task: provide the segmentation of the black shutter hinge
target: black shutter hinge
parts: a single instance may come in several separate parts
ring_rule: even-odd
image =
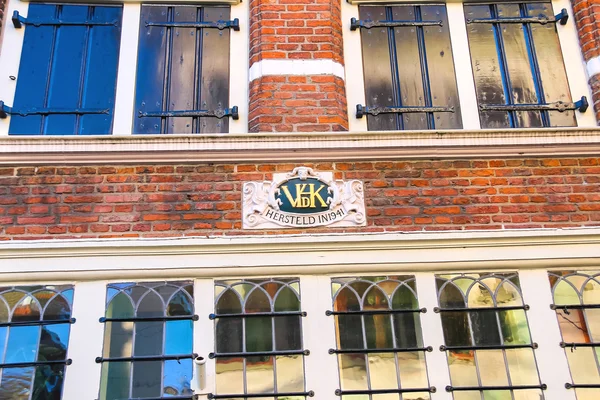
[[[220,20],[216,21],[188,22],[145,22],[145,26],[148,27],[154,26],[159,27],[166,27],[189,28],[212,28],[220,30],[227,29],[233,29],[235,32],[240,30],[239,18],[234,19],[229,21]]]
[[[542,14],[536,17],[515,17],[493,18],[487,18],[467,19],[466,22],[467,24],[478,23],[515,23],[519,24],[530,23],[537,23],[543,25],[550,23],[559,23],[562,25],[566,25],[568,21],[569,17],[567,9],[563,8],[560,13],[556,15],[552,18],[546,17],[548,16]]]
[[[455,111],[454,107],[423,106],[406,106],[394,107],[396,106],[388,107],[371,107],[365,106],[358,104],[356,107],[356,118],[359,119],[368,114],[371,115],[376,116],[380,114],[402,114],[406,113],[443,112],[447,112],[454,113]]]
[[[177,117],[214,117],[220,119],[227,117],[232,117],[232,119],[237,120],[239,119],[238,106],[234,106],[231,108],[212,110],[191,110],[171,111],[149,112],[142,112],[141,109],[138,113],[138,118],[151,117],[159,117],[163,118],[170,117],[170,118]]]
[[[23,24],[28,25],[32,25],[37,27],[42,26],[58,26],[62,25],[79,26],[118,26],[118,21],[104,22],[91,21],[87,20],[83,21],[74,21],[52,20],[33,20],[25,18],[19,14],[18,10],[14,10],[12,17],[12,22],[15,28],[18,29],[22,28]]]
[[[25,117],[31,115],[51,115],[55,114],[72,115],[102,114],[110,114],[110,109],[85,109],[75,108],[71,109],[51,108],[41,108],[37,109],[35,108],[23,110],[16,110],[12,107],[6,106],[4,102],[0,100],[0,119],[5,119],[9,115],[17,115]]]
[[[358,20],[355,18],[351,18],[351,24],[350,28],[353,32],[359,28],[370,29],[374,27],[385,27],[422,26],[442,26],[443,22],[441,20],[437,21],[422,21],[400,20]]]
[[[585,113],[589,107],[589,104],[586,96],[582,96],[581,99],[575,102],[567,102],[559,101],[547,104],[514,104],[510,105],[496,104],[480,104],[479,107],[480,111],[504,111],[508,112],[515,111],[553,111],[564,112],[570,110],[577,110],[582,113]]]

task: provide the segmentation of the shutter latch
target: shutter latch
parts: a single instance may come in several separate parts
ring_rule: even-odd
[[[159,117],[163,118],[170,117],[170,118],[177,117],[212,117],[220,119],[231,116],[233,120],[239,120],[238,107],[234,106],[231,108],[212,110],[185,110],[171,111],[149,112],[144,112],[140,110],[138,114],[138,118],[151,117]]]
[[[148,27],[154,26],[159,27],[165,27],[188,28],[214,28],[219,30],[228,29],[233,29],[235,32],[240,30],[239,18],[234,19],[229,21],[220,20],[216,21],[188,22],[145,22],[145,26]]]

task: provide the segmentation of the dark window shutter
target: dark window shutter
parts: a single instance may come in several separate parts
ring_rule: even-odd
[[[143,116],[143,113],[175,112],[204,110],[209,111],[224,110],[228,108],[229,94],[229,29],[222,30],[207,28],[168,26],[147,26],[148,23],[227,21],[230,17],[230,7],[165,6],[143,5],[141,14],[134,123],[134,133],[150,134],[173,133],[228,133],[228,118],[202,117],[195,116],[191,117]]]
[[[112,126],[121,28],[122,7],[111,6],[56,5],[50,4],[30,4],[27,19],[15,98],[9,133],[15,135],[69,135],[110,134]],[[34,25],[37,20],[48,24]],[[106,25],[93,25],[93,23],[110,23]],[[85,113],[94,109],[97,113]]]
[[[423,108],[424,112],[412,112],[382,113],[378,115],[367,115],[368,130],[442,129],[461,128],[462,123],[445,5],[424,5],[378,6],[365,5],[359,7],[360,23],[375,21],[396,23],[397,26],[374,26],[369,29],[365,27],[361,28],[361,35],[365,88],[366,105],[369,110],[384,107],[413,108]],[[452,110],[452,112],[444,111],[426,112],[427,107],[433,107]],[[432,24],[418,25],[423,22]]]

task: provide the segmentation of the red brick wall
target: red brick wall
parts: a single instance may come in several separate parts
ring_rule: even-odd
[[[274,171],[289,172],[296,164],[238,165],[222,164],[169,166],[130,166],[34,167],[0,168],[0,239],[70,238],[79,237],[185,236],[269,234],[274,232],[241,230],[241,189],[244,181],[270,179]],[[364,181],[369,226],[357,228],[328,228],[308,229],[303,232],[431,231],[438,230],[550,228],[600,226],[600,158],[473,160],[327,163],[309,165],[320,171],[334,171],[337,179],[358,179]],[[276,233],[297,233],[302,231],[289,229]]]
[[[250,0],[250,66],[262,60],[330,60],[343,65],[343,50],[341,16],[341,0],[279,0],[275,3],[258,0]],[[348,130],[347,112],[344,82],[327,71],[317,71],[324,75],[301,76],[286,75],[285,67],[279,75],[265,76],[257,78],[250,83],[249,132],[286,132],[333,131]]]
[[[249,132],[304,132],[317,131],[322,132],[347,130],[348,124],[348,115],[346,111],[346,101],[344,81],[337,77],[330,75],[318,75],[314,76],[266,76],[252,81],[250,85]]]
[[[580,45],[586,62],[595,57],[600,56],[600,2],[597,0],[571,0],[572,5],[579,34]],[[590,77],[590,84],[592,88],[594,109],[596,113],[596,119],[600,122],[600,73]]]

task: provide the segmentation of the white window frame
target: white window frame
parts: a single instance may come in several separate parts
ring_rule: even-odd
[[[140,1],[124,0],[107,0],[87,1],[83,3],[98,4],[123,4],[122,26],[112,129],[110,134],[102,136],[116,136],[133,135],[134,108],[141,7],[142,4],[149,3],[171,4],[188,3],[183,0],[146,0]],[[231,19],[240,18],[240,31],[230,31],[230,53],[229,106],[238,106],[239,120],[229,119],[229,133],[247,133],[248,121],[248,57],[239,57],[240,54],[247,54],[249,43],[249,3],[236,0],[223,0],[213,1],[199,0],[193,4],[231,5]],[[0,56],[0,98],[8,106],[12,106],[14,102],[25,29],[15,29],[7,16],[17,12],[26,19],[30,2],[18,0],[8,0],[5,9],[6,19],[1,37],[2,49]],[[0,137],[9,135],[10,115],[5,119],[0,119]],[[68,0],[63,3],[82,3],[78,0]],[[33,2],[44,2],[41,0]]]
[[[480,121],[465,20],[464,15],[464,5],[469,1],[455,0],[441,0],[437,3],[446,3],[450,35],[461,111],[463,130],[476,130],[481,129]],[[366,104],[360,30],[350,31],[350,18],[358,18],[358,6],[362,4],[404,4],[427,3],[426,1],[402,0],[355,0],[350,2],[342,1],[342,18],[344,49],[346,64],[346,88],[350,131],[367,131],[366,118],[356,119],[355,112],[355,104]],[[575,111],[578,128],[597,127],[591,89],[588,84],[587,69],[579,44],[577,29],[569,0],[551,0],[554,14],[558,14],[565,7],[569,12],[569,22],[565,25],[556,24],[570,91],[571,98],[576,101],[583,96],[587,97],[590,107],[585,113]],[[513,128],[518,130],[523,128]]]
[[[104,329],[97,319],[105,314],[106,285],[111,282],[171,280],[194,280],[195,313],[201,317],[194,325],[194,351],[204,357],[214,349],[214,322],[207,318],[214,308],[214,280],[230,278],[292,276],[300,278],[302,309],[309,314],[303,320],[304,347],[312,351],[305,359],[306,389],[315,391],[315,399],[339,400],[334,394],[339,381],[336,358],[326,351],[335,347],[334,319],[325,315],[325,311],[332,308],[330,277],[393,274],[415,275],[419,305],[429,310],[421,316],[424,344],[434,346],[434,352],[426,354],[430,383],[438,389],[431,396],[431,400],[450,400],[452,395],[444,390],[450,383],[446,355],[437,348],[444,342],[440,316],[432,311],[437,304],[436,273],[449,272],[518,271],[523,297],[531,307],[528,316],[532,337],[539,345],[536,354],[541,381],[549,386],[544,393],[546,400],[575,400],[574,391],[565,389],[563,384],[571,380],[565,353],[559,345],[561,337],[557,319],[550,307],[552,296],[547,271],[560,268],[597,270],[600,263],[600,228],[581,229],[387,234],[365,234],[216,238],[130,239],[39,241],[14,241],[0,246],[0,279],[2,285],[47,284],[65,283],[66,275],[75,286],[73,315],[77,320],[71,329],[68,354],[74,363],[66,369],[63,400],[94,399],[98,395],[101,366],[93,360],[102,353]],[[207,360],[207,392],[214,392],[214,360]]]

